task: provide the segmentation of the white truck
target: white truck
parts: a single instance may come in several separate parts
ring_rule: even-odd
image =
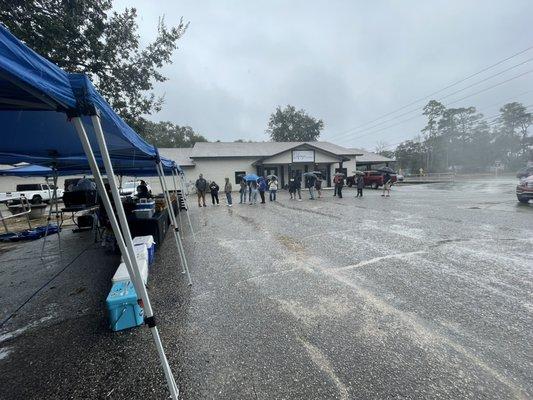
[[[49,202],[53,196],[53,187],[47,184],[18,184],[16,187],[16,191],[0,193],[0,203],[6,203],[10,204],[19,203],[22,196],[29,200],[33,204],[39,204],[43,202]],[[57,197],[62,199],[64,190],[57,188]]]

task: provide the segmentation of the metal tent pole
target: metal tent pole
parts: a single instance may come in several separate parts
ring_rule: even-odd
[[[174,188],[175,195],[178,203],[178,210],[179,226],[182,231],[183,231],[182,221],[181,214],[181,210],[179,198],[178,194],[178,190],[176,182],[175,173],[176,172],[174,168],[173,168],[171,172],[172,173],[172,177]],[[181,192],[181,195],[183,199],[183,192]]]
[[[182,187],[186,188],[185,189],[186,194],[188,197],[189,193],[188,187],[185,181],[185,175],[183,172],[181,175],[180,173],[181,184],[182,182]]]
[[[43,259],[43,256],[48,235],[49,227],[50,224],[52,211],[55,205],[56,217],[56,222],[58,230],[58,250],[60,258],[62,258],[61,249],[61,241],[59,228],[58,217],[58,207],[57,188],[57,184],[58,178],[57,169],[54,165],[53,170],[53,184],[54,186],[51,199],[50,207],[47,219],[47,224],[43,241],[40,258]],[[48,178],[45,179],[48,185]]]
[[[166,184],[166,182],[163,168],[159,160],[156,161],[156,166],[163,191],[164,197],[166,201],[171,223],[173,226],[173,230],[176,243],[180,256],[182,263],[182,273],[187,273],[188,283],[190,285],[192,285],[192,281],[190,276],[187,259],[186,260],[185,252],[176,220],[174,212]]]
[[[190,209],[188,201],[187,196],[183,195],[183,197],[186,209],[186,213],[188,220],[189,227],[190,229],[194,240],[196,240],[196,236],[192,224],[189,211],[190,211]],[[180,181],[182,194],[184,193],[183,182],[183,180]]]
[[[135,257],[133,253],[133,247],[129,230],[123,236],[107,192],[92,149],[84,127],[80,117],[73,117],[72,119],[78,134],[86,155],[99,192],[120,249],[129,274],[144,311],[146,324],[149,326],[160,360],[171,396],[173,400],[178,400],[179,392],[164,351],[147,291],[142,280],[138,265]],[[107,148],[103,139],[103,133],[97,116],[95,124],[93,120],[96,135],[99,140],[99,145],[102,140],[105,151],[101,151],[102,156],[105,160],[106,168],[106,174],[110,177],[109,181],[113,194],[117,193],[116,184],[113,177],[112,169]],[[119,195],[117,201],[115,200],[117,210],[117,214],[121,217],[125,217]],[[127,247],[125,241],[130,245],[132,251]]]

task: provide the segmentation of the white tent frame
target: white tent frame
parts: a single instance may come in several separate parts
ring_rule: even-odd
[[[169,216],[170,224],[171,224],[176,244],[181,261],[182,267],[182,273],[186,273],[188,280],[188,284],[192,286],[192,281],[190,275],[187,261],[179,229],[170,197],[170,194],[167,188],[165,176],[163,168],[160,162],[160,160],[156,160],[156,167],[158,175],[163,192]]]
[[[144,310],[145,322],[149,327],[165,376],[170,395],[173,400],[178,400],[179,391],[165,353],[157,326],[154,314],[146,288],[141,278],[140,270],[134,252],[134,248],[131,235],[122,204],[109,154],[102,129],[99,116],[95,115],[91,117],[100,152],[108,179],[117,214],[120,221],[120,226],[114,213],[111,202],[104,185],[102,175],[99,169],[84,126],[80,117],[75,117],[71,119],[75,127],[87,158],[99,192],[125,263],[140,302]]]
[[[45,248],[48,237],[48,233],[50,225],[52,218],[51,216],[54,208],[55,208],[56,223],[58,231],[57,233],[58,237],[58,253],[60,260],[62,259],[61,242],[61,229],[59,221],[58,200],[57,193],[57,189],[58,177],[57,168],[54,166],[52,169],[52,181],[54,186],[48,213],[47,220],[47,224],[43,241],[42,245],[40,258],[43,259],[44,255]],[[48,177],[45,177],[46,181],[49,189]]]
[[[180,185],[181,194],[185,205],[187,218],[188,218],[188,222],[190,230],[194,240],[196,240],[196,236],[192,224],[189,211],[191,211],[190,210],[185,192],[183,185],[183,181],[179,178],[178,172],[177,170],[173,170],[173,176],[174,184],[176,192],[176,197],[177,195],[177,190],[176,181],[174,178],[174,174],[176,174],[176,176]]]

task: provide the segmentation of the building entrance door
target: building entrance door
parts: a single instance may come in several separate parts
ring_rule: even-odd
[[[265,175],[275,175],[278,179],[278,180],[282,178],[278,175],[278,167],[264,167],[264,171]]]

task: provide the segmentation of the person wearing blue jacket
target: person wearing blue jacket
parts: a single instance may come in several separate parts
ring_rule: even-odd
[[[261,204],[265,204],[265,192],[268,188],[268,186],[265,178],[264,177],[260,177],[258,181],[258,188],[261,199]]]

